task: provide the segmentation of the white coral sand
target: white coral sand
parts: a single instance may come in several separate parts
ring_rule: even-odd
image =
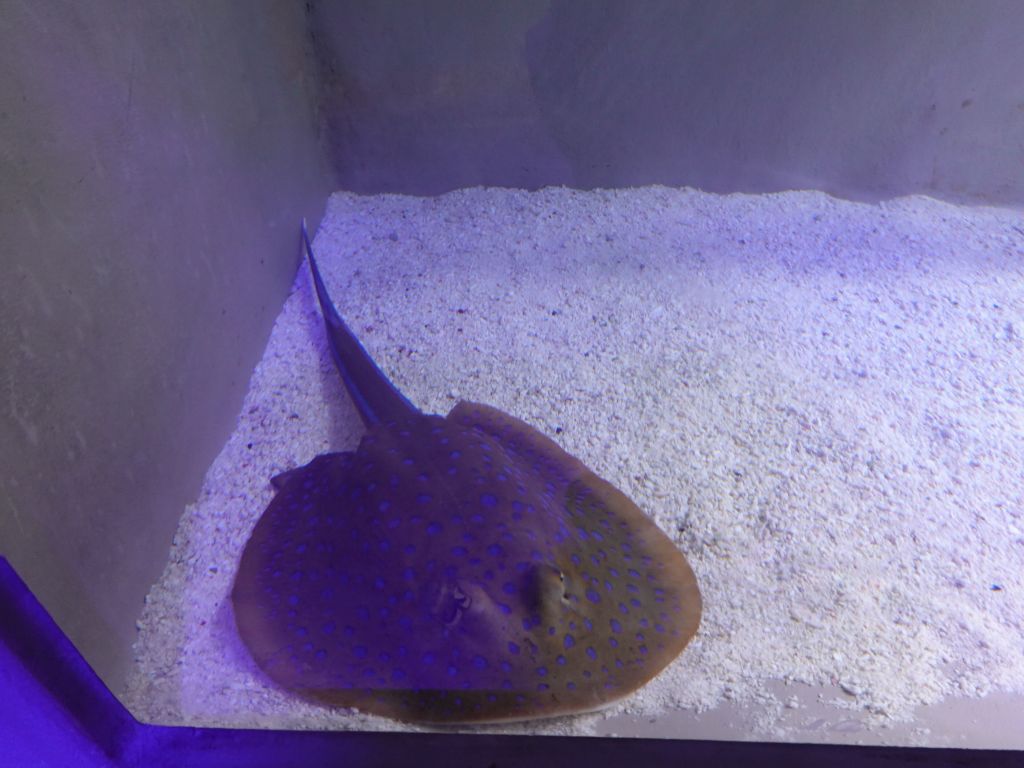
[[[444,414],[460,398],[490,403],[535,425],[635,499],[683,548],[700,579],[706,607],[701,631],[682,657],[640,692],[602,714],[502,727],[507,732],[643,734],[872,742],[959,743],[958,724],[928,726],[926,714],[943,699],[1024,692],[1024,222],[1009,210],[959,207],[918,196],[872,205],[841,201],[818,192],[719,196],[688,190],[647,188],[611,191],[471,189],[431,198],[334,194],[315,243],[329,286],[342,313],[395,383],[423,409]],[[252,526],[272,495],[267,478],[325,451],[354,448],[361,428],[329,362],[304,265],[257,368],[235,432],[210,471],[201,497],[185,511],[163,580],[154,586],[140,621],[136,668],[126,700],[140,718],[164,722],[316,728],[400,728],[387,720],[309,706],[267,686],[236,639],[227,597],[238,558]],[[731,711],[724,728],[700,713]],[[1024,735],[1020,714],[1009,728]]]

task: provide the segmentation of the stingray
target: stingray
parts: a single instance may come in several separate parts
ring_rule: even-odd
[[[334,706],[351,707],[405,721],[456,723],[518,720],[595,710],[638,689],[681,653],[698,628],[702,603],[695,575],[681,551],[630,499],[530,425],[490,406],[462,401],[445,416],[423,414],[388,380],[344,322],[327,295],[303,221],[302,238],[334,362],[367,431],[355,451],[328,453],[271,479],[277,493],[257,523],[243,553],[231,595],[238,632],[259,668],[277,685],[308,700]]]

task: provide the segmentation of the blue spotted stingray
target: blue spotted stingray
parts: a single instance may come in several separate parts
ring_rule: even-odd
[[[594,710],[639,688],[681,653],[698,628],[702,601],[693,571],[679,549],[630,499],[524,421],[485,405],[460,401],[446,417],[423,414],[386,378],[344,322],[326,293],[303,222],[302,235],[333,358],[367,431],[354,452],[327,453],[271,479],[277,493],[259,520],[243,553],[231,596],[239,634],[258,665],[274,683],[302,697],[333,706],[352,707],[406,721],[457,723],[516,720]]]

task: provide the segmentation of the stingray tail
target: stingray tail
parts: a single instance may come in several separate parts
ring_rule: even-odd
[[[302,219],[302,237],[321,311],[324,318],[327,336],[333,359],[351,398],[365,425],[371,427],[377,424],[399,421],[419,413],[418,409],[398,390],[376,364],[337,311],[325,287],[315,259],[306,227],[306,221]]]

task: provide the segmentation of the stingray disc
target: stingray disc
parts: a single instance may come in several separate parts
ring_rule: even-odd
[[[238,630],[260,668],[277,684],[308,699],[414,721],[453,722],[515,720],[592,710],[636,690],[677,657],[697,630],[702,604],[694,574],[680,550],[632,501],[532,427],[489,406],[460,402],[446,418],[416,414],[400,422],[372,426],[354,453],[327,454],[274,480],[279,491],[258,522],[244,552],[232,594]]]

